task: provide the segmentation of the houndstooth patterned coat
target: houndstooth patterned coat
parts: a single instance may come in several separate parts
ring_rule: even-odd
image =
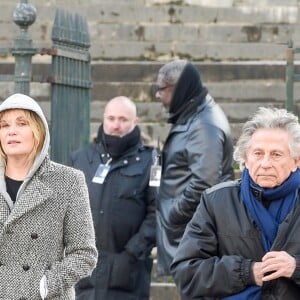
[[[97,256],[93,224],[89,204],[88,192],[83,173],[72,168],[52,162],[47,155],[49,144],[49,132],[45,118],[36,102],[32,99],[24,95],[17,94],[3,102],[0,106],[0,111],[11,108],[21,108],[35,111],[41,118],[47,131],[43,148],[40,154],[36,158],[32,167],[19,189],[15,204],[11,199],[6,190],[6,185],[4,177],[5,167],[4,163],[0,160],[0,300],[36,300],[41,299],[40,292],[40,280],[45,274],[48,288],[47,300],[68,300],[75,299],[74,286],[79,279],[90,275],[96,264]]]
[[[47,158],[19,197],[14,207],[10,207],[7,202],[5,192],[1,191],[0,200],[0,299],[10,300],[25,299],[31,300],[40,299],[39,284],[44,273],[46,276],[49,293],[47,299],[59,299],[64,300],[75,299],[73,285],[81,278],[90,274],[96,262],[96,251],[94,243],[94,235],[88,203],[87,191],[83,175],[76,170],[51,162]]]

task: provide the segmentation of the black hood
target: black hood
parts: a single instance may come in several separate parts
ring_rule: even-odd
[[[170,106],[169,111],[169,117],[168,121],[171,123],[175,123],[178,118],[187,108],[193,102],[192,100],[200,96],[201,100],[204,100],[207,94],[207,89],[202,84],[199,72],[197,68],[191,63],[187,63],[182,72],[175,87]]]

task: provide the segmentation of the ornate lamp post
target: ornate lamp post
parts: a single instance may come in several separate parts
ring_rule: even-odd
[[[34,23],[36,19],[36,10],[33,5],[29,4],[27,0],[21,0],[19,4],[17,4],[13,12],[13,19],[16,24],[20,27],[20,34],[15,38],[13,47],[11,50],[12,54],[15,58],[15,92],[18,92],[29,95],[30,91],[30,83],[32,75],[32,63],[31,65],[32,56],[38,52],[38,49],[33,47],[32,40],[28,32],[28,27]]]
[[[68,159],[71,152],[89,143],[90,112],[91,92],[92,85],[91,74],[91,62],[90,54],[88,50],[90,46],[90,38],[86,19],[77,14],[73,14],[58,9],[56,13],[52,34],[53,46],[49,49],[33,47],[32,39],[28,32],[28,27],[34,23],[36,18],[36,9],[26,0],[20,0],[20,3],[15,6],[13,13],[13,21],[20,27],[20,32],[14,40],[13,47],[9,49],[0,48],[0,53],[13,55],[15,59],[14,80],[15,84],[14,88],[15,92],[30,95],[30,83],[32,80],[32,56],[38,53],[43,54],[47,54],[52,56],[52,75],[47,77],[46,82],[51,82],[51,158],[56,161],[62,163],[68,163]],[[0,80],[11,81],[12,77],[0,73]]]

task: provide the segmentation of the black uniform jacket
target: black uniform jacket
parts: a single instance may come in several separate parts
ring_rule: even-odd
[[[101,143],[92,143],[86,148],[73,153],[71,164],[84,172],[88,187],[92,213],[96,234],[96,243],[99,254],[98,264],[91,277],[77,284],[77,299],[106,299],[121,300],[147,299],[149,295],[150,277],[152,262],[149,256],[155,243],[155,189],[149,186],[150,167],[152,163],[152,148],[146,147],[139,143],[120,158],[108,163],[109,155],[105,151]],[[110,168],[103,185],[92,181],[99,164],[108,164]]]

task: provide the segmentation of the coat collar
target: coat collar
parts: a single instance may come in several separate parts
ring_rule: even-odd
[[[91,147],[89,147],[87,154],[88,160],[90,164],[101,164],[99,163],[105,164],[110,158],[109,154],[106,152],[101,142],[99,143],[93,143]],[[127,165],[129,161],[130,162],[132,161],[136,161],[139,156],[139,153],[144,146],[143,146],[141,142],[139,142],[136,146],[131,148],[132,149],[125,154],[125,155],[118,159],[112,162],[112,165],[118,166]]]
[[[50,197],[53,193],[53,189],[47,185],[43,179],[44,175],[53,169],[53,165],[51,164],[50,160],[47,156],[41,165],[32,178],[24,180],[18,192],[17,199],[14,205],[6,191],[4,176],[3,171],[0,180],[0,192],[1,202],[5,201],[7,205],[7,209],[4,209],[8,214],[5,219],[5,211],[1,216],[2,220],[0,221],[6,224],[6,225],[25,214],[32,210],[36,207],[40,205]]]

